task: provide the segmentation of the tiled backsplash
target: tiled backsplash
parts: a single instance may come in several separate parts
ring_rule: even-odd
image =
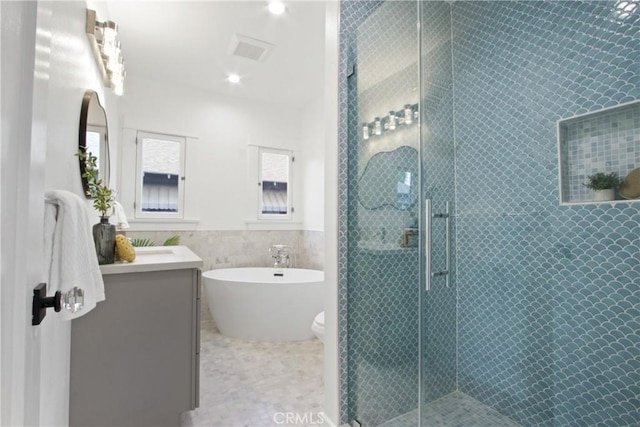
[[[180,238],[180,244],[188,247],[204,260],[203,271],[214,269],[240,267],[263,267],[272,265],[273,261],[268,251],[270,246],[274,244],[284,244],[292,248],[293,258],[293,267],[323,270],[324,264],[324,233],[317,231],[260,231],[235,230],[231,231],[169,231],[147,232],[127,232],[127,238],[147,238],[160,245],[169,237],[177,234]]]

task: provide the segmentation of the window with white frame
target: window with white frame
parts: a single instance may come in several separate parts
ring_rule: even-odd
[[[136,218],[184,218],[184,177],[186,138],[175,136],[138,132],[137,139],[137,160],[135,214]]]
[[[273,220],[287,220],[292,218],[293,207],[292,206],[292,167],[293,157],[291,151],[266,148],[259,148],[259,171],[258,218],[262,220],[268,219]]]

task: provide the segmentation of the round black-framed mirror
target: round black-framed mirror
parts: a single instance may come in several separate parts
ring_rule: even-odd
[[[86,90],[84,94],[81,107],[79,133],[79,149],[86,152],[90,152],[97,157],[97,165],[99,172],[99,177],[105,185],[109,186],[110,172],[110,159],[108,129],[106,112],[101,104],[97,93],[92,90]],[[80,158],[79,162],[80,174],[84,192],[87,198],[90,198],[87,179],[82,177],[85,172],[85,163]]]

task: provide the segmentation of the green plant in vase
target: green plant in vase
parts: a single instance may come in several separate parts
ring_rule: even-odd
[[[93,200],[93,205],[96,210],[100,212],[102,217],[109,217],[108,213],[111,211],[114,198],[112,189],[103,183],[103,180],[99,178],[99,171],[97,167],[97,157],[91,153],[83,149],[79,149],[77,155],[84,164],[85,168],[82,177],[86,179],[88,187],[86,194]]]
[[[87,185],[86,195],[93,199],[93,207],[101,214],[100,223],[93,225],[93,237],[99,264],[112,264],[115,260],[115,236],[116,234],[115,225],[109,223],[109,217],[114,199],[113,190],[104,184],[103,180],[99,178],[99,171],[97,167],[97,157],[83,149],[79,149],[77,155],[84,165],[84,170],[82,177],[86,179]]]
[[[622,182],[617,173],[615,172],[607,173],[599,172],[587,177],[588,181],[589,182],[582,184],[590,189],[594,190],[594,201],[610,201],[615,199],[615,190]]]

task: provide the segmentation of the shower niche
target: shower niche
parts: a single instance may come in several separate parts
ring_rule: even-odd
[[[614,202],[640,200],[640,100],[560,120],[557,125],[559,165],[560,199],[561,204],[592,203],[601,203],[595,200],[595,191],[584,185],[589,181],[588,177],[597,173],[611,174],[616,173],[624,182],[620,188],[616,188],[614,200],[605,202]]]

